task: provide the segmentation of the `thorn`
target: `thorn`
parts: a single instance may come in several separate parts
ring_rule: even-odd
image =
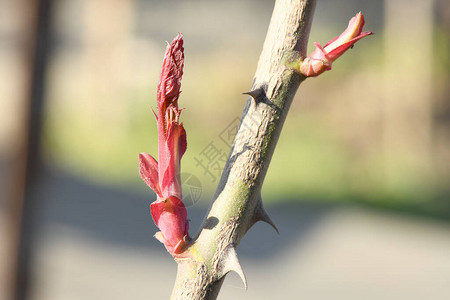
[[[260,197],[259,202],[256,209],[254,219],[256,224],[257,221],[262,221],[268,224],[279,234],[280,234],[278,229],[274,222],[271,219],[265,210],[263,206],[263,204],[261,196]]]
[[[274,222],[273,222],[263,207],[259,212],[259,220],[264,222],[270,225],[277,233],[277,234],[281,234],[280,233],[278,229]]]
[[[242,93],[243,94],[250,95],[255,102],[257,104],[261,102],[263,102],[265,95],[265,91],[263,87],[259,87],[259,88],[252,90],[251,91]]]
[[[225,276],[228,272],[233,271],[237,273],[243,282],[244,284],[245,289],[247,289],[247,281],[245,275],[239,262],[234,244],[230,244],[225,248],[222,259],[222,268],[220,276],[221,277]]]

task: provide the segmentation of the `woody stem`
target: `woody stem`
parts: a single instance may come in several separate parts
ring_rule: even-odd
[[[253,82],[251,96],[247,101],[242,115],[241,122],[220,181],[216,191],[211,209],[206,217],[192,246],[187,250],[191,255],[187,258],[177,258],[178,273],[171,299],[216,299],[227,271],[235,271],[244,278],[236,257],[235,251],[245,233],[257,221],[271,222],[263,208],[260,195],[261,187],[291,103],[300,84],[306,78],[280,64],[285,51],[298,51],[303,59],[306,55],[307,43],[316,0],[284,0],[276,2],[264,45]]]

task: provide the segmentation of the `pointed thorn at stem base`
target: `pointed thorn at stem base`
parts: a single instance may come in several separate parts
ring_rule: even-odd
[[[229,244],[225,249],[222,258],[221,266],[222,264],[222,269],[220,273],[220,277],[221,277],[225,276],[228,272],[233,271],[237,273],[243,282],[244,284],[245,289],[247,289],[247,281],[245,275],[239,262],[234,244]]]

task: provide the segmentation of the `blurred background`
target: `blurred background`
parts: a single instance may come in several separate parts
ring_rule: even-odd
[[[168,299],[175,278],[176,264],[152,235],[157,231],[148,211],[155,196],[138,176],[137,154],[144,151],[157,156],[157,130],[150,106],[155,107],[157,82],[165,47],[179,31],[184,34],[186,58],[180,105],[186,108],[181,115],[188,135],[188,149],[183,159],[184,186],[193,235],[196,231],[211,200],[246,99],[241,93],[249,90],[270,19],[274,1],[260,0],[231,1],[81,0],[0,1],[0,299]],[[314,40],[323,44],[343,31],[351,17],[361,10],[366,18],[366,28],[376,34],[361,41],[333,65],[333,71],[305,81],[297,93],[273,158],[262,192],[265,206],[282,233],[278,237],[268,225],[256,224],[244,239],[238,252],[250,286],[247,292],[235,274],[228,275],[218,299],[302,299],[450,299],[450,50],[450,4],[444,0],[335,1],[318,0],[309,43],[311,53]]]

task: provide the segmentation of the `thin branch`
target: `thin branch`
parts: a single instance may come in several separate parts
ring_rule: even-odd
[[[263,208],[260,191],[277,142],[291,103],[300,84],[306,78],[281,64],[285,51],[298,51],[303,59],[306,55],[307,43],[316,0],[286,0],[276,2],[266,38],[252,86],[242,117],[241,122],[215,195],[213,204],[192,245],[188,250],[189,254],[186,258],[177,258],[178,273],[171,299],[216,299],[226,274],[230,271],[236,271],[241,277],[246,285],[245,277],[237,259],[236,250],[241,240],[250,227],[258,221],[265,221],[276,228]]]

